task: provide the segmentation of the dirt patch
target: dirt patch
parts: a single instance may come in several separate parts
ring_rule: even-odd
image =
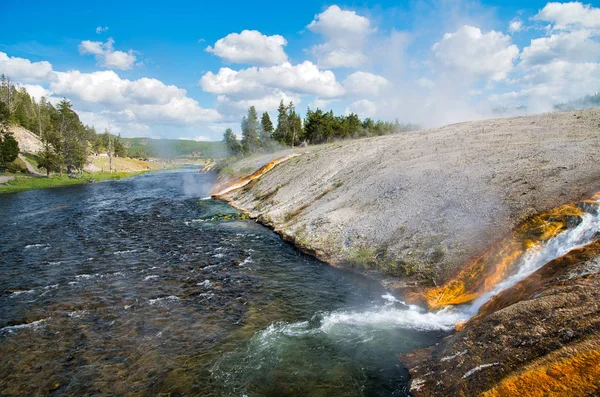
[[[20,126],[16,125],[11,125],[8,130],[12,133],[14,137],[18,142],[20,151],[23,152],[37,154],[43,150],[43,145],[39,137],[30,131]]]

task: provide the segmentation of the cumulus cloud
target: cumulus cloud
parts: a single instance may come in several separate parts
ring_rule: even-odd
[[[276,110],[282,100],[286,105],[290,102],[293,102],[296,107],[301,103],[301,98],[300,96],[284,92],[280,90],[273,90],[273,92],[264,96],[257,98],[236,100],[224,95],[219,95],[217,98],[216,109],[228,119],[238,121],[246,112],[250,106],[254,106],[258,112],[268,112]]]
[[[137,58],[134,54],[134,51],[130,49],[128,52],[114,50],[114,40],[110,37],[106,43],[86,40],[81,42],[79,46],[79,52],[82,54],[93,54],[100,66],[107,68],[112,68],[126,70],[133,68]]]
[[[201,121],[213,121],[219,119],[220,115],[213,109],[205,109],[199,106],[198,102],[186,96],[187,91],[172,85],[166,85],[157,79],[144,78],[133,81],[121,78],[113,71],[99,71],[91,73],[82,73],[78,71],[71,71],[67,72],[56,72],[57,77],[50,85],[50,89],[57,94],[71,97],[75,97],[88,104],[101,104],[116,112],[122,120],[146,122],[167,122],[188,124]]]
[[[318,65],[327,68],[332,68],[349,67],[354,68],[359,66],[365,62],[367,58],[362,52],[364,43],[367,37],[377,29],[371,27],[371,23],[369,19],[356,13],[355,11],[343,10],[335,4],[321,13],[316,15],[314,19],[307,27],[310,31],[323,35],[327,42],[312,47],[311,52],[318,60]]]
[[[534,17],[535,20],[544,21],[552,23],[554,29],[559,30],[576,29],[580,28],[591,29],[600,29],[600,8],[596,8],[589,5],[585,5],[580,2],[570,2],[566,3],[550,2]]]
[[[509,32],[514,33],[521,31],[523,28],[523,22],[517,19],[510,22],[508,28]]]
[[[359,117],[363,118],[370,117],[374,117],[377,112],[377,107],[376,103],[365,99],[364,99],[353,102],[346,110],[346,114],[352,113],[356,113]]]
[[[34,84],[19,84],[19,86],[25,88],[29,95],[37,101],[38,101],[43,97],[44,97],[48,100],[52,96],[52,92],[49,90],[40,85]]]
[[[600,43],[592,40],[590,31],[583,30],[572,32],[561,32],[542,38],[532,39],[530,45],[524,48],[520,57],[526,65],[532,65],[540,64],[558,60],[563,60],[571,62],[584,62],[596,60],[600,55]]]
[[[600,80],[600,64],[592,62],[572,63],[562,60],[558,60],[545,64],[540,64],[527,68],[523,76],[515,80],[516,90],[503,94],[491,94],[490,101],[506,104],[520,105],[524,104],[529,106],[532,112],[548,111],[552,109],[552,105],[581,97],[585,93],[595,90]]]
[[[109,30],[110,29],[106,26],[102,27],[103,26],[98,26],[95,30],[97,34],[100,34],[105,32]]]
[[[319,66],[327,68],[356,68],[365,63],[368,57],[359,50],[356,50],[344,48],[336,48],[329,43],[321,45],[313,46],[311,50],[313,55],[317,57]]]
[[[208,46],[206,51],[214,54],[230,62],[266,65],[280,64],[287,61],[287,56],[282,48],[288,44],[284,37],[279,35],[267,36],[256,30],[244,30],[240,33],[232,33],[220,39],[215,43],[214,47]]]
[[[429,89],[433,89],[435,87],[435,83],[431,80],[427,78],[423,77],[420,78],[416,80],[417,84],[417,85],[423,88]]]
[[[217,94],[236,95],[250,95],[259,96],[272,89],[288,90],[300,94],[312,94],[324,97],[333,97],[340,96],[344,91],[342,87],[337,81],[333,72],[326,70],[321,70],[309,60],[296,65],[286,62],[280,65],[265,67],[253,67],[236,71],[229,68],[221,68],[217,74],[208,71],[200,80],[200,84],[204,91]]]
[[[33,62],[27,59],[16,57],[9,57],[5,52],[0,52],[0,72],[8,76],[13,80],[20,81],[26,81],[30,82],[50,80],[53,76],[53,69],[51,64],[47,61]]]
[[[434,56],[442,67],[453,73],[459,73],[467,77],[478,79],[503,80],[513,68],[513,63],[519,54],[518,46],[511,44],[510,37],[494,30],[484,34],[476,27],[464,25],[457,32],[444,34],[442,40],[433,46]]]
[[[343,85],[347,93],[351,95],[369,95],[373,96],[378,95],[386,88],[392,84],[385,78],[378,75],[366,72],[359,71],[351,74],[343,81]]]

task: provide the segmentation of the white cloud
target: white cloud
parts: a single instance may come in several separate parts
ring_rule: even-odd
[[[343,48],[337,49],[329,43],[321,45],[313,46],[311,50],[313,55],[318,58],[318,66],[325,68],[356,68],[363,64],[367,61],[367,56],[362,53],[361,51]]]
[[[513,33],[521,31],[523,28],[523,22],[517,19],[510,22],[508,28],[509,32]]]
[[[42,81],[51,79],[53,75],[52,65],[48,61],[32,62],[27,59],[15,57],[9,57],[5,52],[0,52],[0,73],[2,73],[16,81]]]
[[[421,77],[416,81],[418,86],[428,89],[432,89],[435,87],[435,83],[431,80],[427,78],[423,77]]]
[[[579,98],[588,93],[594,92],[600,80],[600,64],[591,62],[581,63],[572,63],[562,60],[558,60],[550,63],[536,65],[528,68],[523,76],[513,82],[517,88],[512,92],[501,94],[492,94],[489,99],[494,102],[506,105],[528,105],[531,112],[539,112],[552,110],[552,105]]]
[[[301,103],[301,98],[297,95],[286,93],[280,90],[273,90],[273,92],[260,98],[235,100],[225,95],[219,95],[217,98],[217,102],[216,107],[219,111],[230,119],[239,121],[242,115],[244,115],[250,106],[254,106],[258,112],[268,112],[276,110],[282,100],[286,105],[290,102],[293,102],[296,107]]]
[[[572,62],[584,62],[596,60],[600,55],[600,43],[591,39],[591,33],[588,31],[577,31],[573,32],[562,32],[546,37],[531,40],[531,44],[522,50],[521,59],[528,65],[533,65],[561,60]]]
[[[236,63],[244,63],[265,65],[280,64],[288,60],[283,48],[287,43],[284,37],[279,35],[267,36],[255,30],[244,30],[240,33],[232,33],[220,39],[215,43],[214,47],[208,46],[206,50],[228,61]]]
[[[315,98],[308,106],[313,110],[318,108],[319,109],[325,110],[330,108],[330,103],[334,102],[332,100],[328,100],[317,98]]]
[[[377,106],[374,102],[364,99],[352,103],[346,110],[346,114],[352,113],[356,113],[359,117],[363,118],[370,117],[374,117],[377,112]]]
[[[211,138],[206,136],[198,136],[189,138],[185,137],[181,137],[178,139],[183,140],[191,140],[199,142],[202,142],[211,141]]]
[[[368,18],[359,15],[354,11],[342,10],[336,5],[332,5],[320,14],[315,15],[315,19],[306,27],[311,31],[321,34],[331,41],[341,45],[352,45],[355,39],[362,39],[368,34],[374,31],[370,26],[370,22]]]
[[[42,97],[46,97],[46,99],[50,98],[52,94],[53,93],[40,85],[24,84],[19,84],[20,87],[24,87],[29,95],[38,102]]]
[[[372,96],[379,95],[383,90],[391,85],[389,81],[383,77],[378,75],[366,72],[359,71],[349,75],[343,82],[343,85],[347,93],[351,95],[370,95]]]
[[[132,49],[127,52],[119,51],[113,49],[114,42],[113,38],[109,38],[106,43],[86,40],[81,42],[79,46],[79,52],[82,54],[93,54],[100,66],[107,68],[114,68],[124,70],[132,69],[137,59]]]
[[[236,71],[229,68],[221,68],[217,74],[208,71],[200,80],[200,84],[204,91],[217,94],[236,95],[249,95],[260,96],[274,89],[288,90],[300,94],[313,94],[325,97],[334,97],[342,95],[344,91],[342,87],[337,81],[333,72],[326,70],[321,70],[309,60],[296,65],[292,65],[288,62],[280,65],[265,67],[253,67]]]
[[[596,29],[600,29],[600,8],[593,7],[589,4],[585,5],[580,2],[570,2],[566,3],[550,2],[533,18],[537,20],[553,23],[553,28],[559,30],[565,30],[575,28]]]
[[[513,68],[513,62],[520,52],[517,46],[511,44],[510,37],[499,32],[493,31],[483,34],[480,29],[469,25],[464,25],[457,32],[444,34],[443,39],[433,46],[434,55],[438,62],[448,71],[454,74],[460,74],[467,78],[478,79],[503,80]]]
[[[98,26],[95,30],[96,33],[99,34],[103,33],[109,30],[110,29],[106,26],[102,27],[103,26]]]
[[[354,68],[359,66],[365,62],[368,58],[362,53],[363,49],[364,43],[368,36],[377,30],[371,27],[370,20],[363,16],[359,15],[354,11],[340,9],[336,4],[328,8],[322,13],[315,15],[314,20],[306,27],[311,31],[322,35],[327,39],[325,43],[318,45],[312,47],[311,52],[317,58],[319,66],[326,68],[334,68],[347,67]]]
[[[186,124],[192,124],[197,122],[218,120],[220,116],[216,110],[201,108],[197,101],[186,96],[186,90],[171,85],[167,85],[156,79],[144,78],[133,81],[121,78],[113,71],[101,71],[90,73],[82,73],[78,71],[71,71],[67,72],[56,72],[57,79],[50,84],[50,89],[56,94],[77,98],[90,105],[100,104],[108,107],[112,116],[125,121]]]

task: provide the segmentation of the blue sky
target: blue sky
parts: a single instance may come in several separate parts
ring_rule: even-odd
[[[316,1],[290,2],[173,2],[127,1],[82,2],[10,1],[3,8],[5,16],[0,32],[0,70],[37,96],[45,95],[52,101],[65,97],[71,100],[84,121],[102,131],[107,126],[123,135],[218,140],[227,126],[239,132],[239,121],[248,105],[273,114],[280,99],[293,100],[302,114],[308,106],[332,109],[337,113],[357,112],[360,116],[419,123],[428,127],[474,118],[491,117],[493,109],[526,106],[529,112],[549,111],[554,104],[600,90],[600,9],[592,2],[583,3],[445,1],[386,1],[331,3]]]

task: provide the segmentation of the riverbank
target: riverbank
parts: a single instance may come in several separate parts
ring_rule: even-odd
[[[370,270],[416,282],[424,286],[440,285],[457,274],[464,264],[479,256],[490,246],[498,243],[527,218],[563,204],[589,197],[600,189],[600,171],[595,160],[600,153],[600,108],[581,111],[462,123],[431,130],[321,145],[308,148],[302,156],[289,160],[250,185],[221,197],[309,252],[332,265]],[[262,156],[260,161],[245,159],[230,168],[255,170],[278,155]]]
[[[78,174],[74,177],[54,175],[50,177],[43,177],[16,175],[12,175],[13,179],[6,181],[6,183],[0,185],[0,194],[20,192],[30,190],[59,187],[73,185],[92,183],[108,180],[118,180],[124,178],[140,175],[150,171],[139,171],[135,172],[103,172]]]
[[[519,260],[529,248],[543,247],[554,237],[586,219],[583,211],[598,211],[581,199],[590,199],[600,188],[600,171],[595,164],[600,151],[600,108],[581,111],[462,123],[422,132],[373,138],[311,147],[301,156],[289,160],[240,189],[218,196],[279,233],[282,237],[302,250],[336,266],[357,269],[376,278],[383,273],[383,285],[433,308],[472,301],[520,266]],[[524,386],[533,393],[553,391],[567,395],[570,390],[584,391],[597,389],[595,381],[586,375],[593,366],[600,339],[597,316],[588,316],[585,323],[577,323],[577,317],[595,312],[597,299],[592,292],[582,295],[583,290],[594,287],[597,279],[574,270],[579,267],[596,274],[594,265],[582,265],[582,257],[575,255],[575,266],[569,280],[544,266],[530,277],[541,277],[542,283],[533,283],[526,273],[520,283],[500,294],[495,302],[483,307],[488,311],[460,326],[462,330],[435,348],[402,357],[413,377],[412,392],[416,395],[471,395],[486,391],[494,395],[505,395]],[[546,382],[535,377],[547,369],[560,374],[567,361],[575,365],[576,384],[554,389],[544,389]],[[514,344],[515,350],[490,361],[489,346],[501,351]],[[248,158],[237,164],[238,170],[257,160]],[[431,312],[430,317],[438,319],[453,312]],[[543,323],[552,313],[564,310],[551,321]],[[598,262],[596,253],[586,261]]]

